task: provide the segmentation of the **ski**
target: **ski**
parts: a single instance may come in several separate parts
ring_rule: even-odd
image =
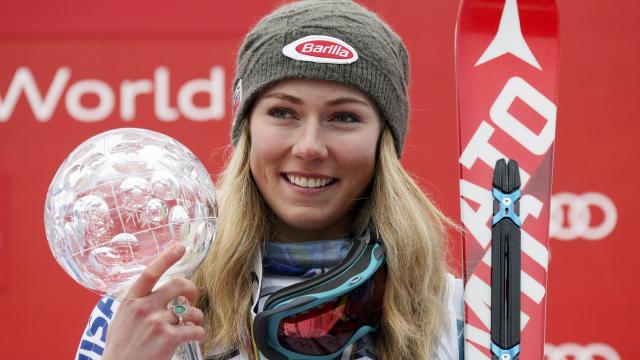
[[[521,195],[519,169],[516,161],[511,159],[508,163],[503,159],[499,159],[495,166],[493,180],[493,211],[491,248],[492,246],[491,293],[491,351],[495,360],[510,360],[519,358],[520,330],[520,306],[521,236],[520,230],[521,222],[519,216]]]
[[[462,223],[465,229],[464,238],[465,322],[465,359],[542,359],[544,351],[545,314],[548,262],[548,237],[553,151],[555,139],[558,55],[559,51],[557,0],[461,0],[456,31],[456,70],[460,156],[460,198]],[[499,201],[507,197],[514,203],[512,207],[500,207]],[[518,181],[519,194],[516,198],[512,191]],[[510,212],[508,217],[501,216],[499,211]],[[500,219],[494,224],[496,213]],[[508,162],[499,159],[516,159]],[[520,226],[514,226],[516,218]]]

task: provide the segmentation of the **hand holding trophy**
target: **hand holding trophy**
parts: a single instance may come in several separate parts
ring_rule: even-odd
[[[193,301],[198,291],[178,278],[190,276],[204,258],[214,238],[217,216],[217,203],[213,184],[204,166],[186,147],[166,135],[142,129],[125,128],[108,131],[90,138],[75,149],[59,168],[48,190],[45,208],[45,228],[51,251],[62,268],[75,280],[86,288],[122,301],[149,295],[161,295],[149,293],[154,289],[159,289],[170,280],[175,283],[172,289],[181,289],[182,293],[164,292],[164,296],[170,295],[170,304],[162,304],[172,309],[176,325],[182,325],[188,310],[194,311],[181,298]],[[182,344],[174,356],[183,359],[203,359],[197,344]]]

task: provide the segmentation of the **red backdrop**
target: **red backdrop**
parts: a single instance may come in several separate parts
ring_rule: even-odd
[[[47,188],[58,166],[75,146],[92,135],[115,127],[142,127],[164,132],[191,148],[214,175],[219,170],[230,127],[230,89],[236,50],[246,30],[280,1],[113,1],[107,2],[22,0],[12,2],[1,0],[0,5],[0,306],[4,310],[0,326],[0,359],[68,359],[73,356],[90,311],[98,297],[79,286],[64,273],[50,254],[44,234],[43,207]],[[640,181],[638,154],[633,147],[640,125],[634,122],[634,105],[640,97],[640,27],[638,23],[640,5],[637,1],[559,0],[561,39],[560,88],[554,180],[555,208],[549,271],[547,338],[549,359],[569,359],[591,353],[597,359],[639,358],[633,326],[638,317],[633,309],[640,297],[635,285],[634,253],[640,248],[633,235],[633,186]],[[412,122],[403,162],[448,215],[459,220],[457,140],[453,46],[457,1],[371,0],[362,2],[381,14],[403,37],[409,49],[412,63]],[[183,85],[195,79],[207,79],[214,90],[191,97],[192,108],[222,101],[220,119],[198,120],[188,104],[177,104]],[[132,99],[127,83],[145,80],[150,90]],[[459,237],[452,234],[453,254],[460,254]]]

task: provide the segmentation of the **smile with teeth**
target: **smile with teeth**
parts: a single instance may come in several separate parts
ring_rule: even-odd
[[[285,174],[285,176],[289,182],[298,186],[306,188],[315,188],[327,186],[335,181],[335,179],[327,178],[308,178],[300,176]]]

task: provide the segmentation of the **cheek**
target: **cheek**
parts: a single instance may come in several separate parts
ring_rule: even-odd
[[[249,155],[249,159],[250,171],[259,188],[263,182],[263,177],[264,151],[266,150],[264,147],[264,142],[261,135],[261,132],[255,128],[253,120],[250,124],[250,138],[251,143]]]
[[[254,179],[258,184],[259,186],[260,180],[260,172],[258,167],[259,163],[254,152],[253,148],[252,148],[250,153],[249,160],[250,172]]]
[[[272,169],[277,166],[282,155],[283,149],[281,141],[274,141],[274,133],[267,131],[270,129],[254,125],[251,125],[251,146],[249,156],[249,163],[251,172],[258,186],[262,189],[265,184]]]
[[[279,132],[277,127],[267,125],[266,122],[268,121],[258,116],[255,118],[250,120],[249,127],[250,131],[251,153],[255,153],[257,157],[263,157],[270,152],[274,152],[277,144],[282,144],[282,135],[280,130]]]
[[[368,183],[368,179],[372,176],[375,165],[376,159],[377,142],[375,140],[371,141],[359,141],[344,142],[339,157],[339,163],[343,164],[343,171],[347,174],[351,174],[356,182],[361,183],[362,187]]]
[[[371,130],[364,136],[354,139],[351,141],[346,142],[347,146],[350,147],[349,152],[356,162],[357,161],[363,163],[374,163],[375,161],[378,144],[378,132]]]

